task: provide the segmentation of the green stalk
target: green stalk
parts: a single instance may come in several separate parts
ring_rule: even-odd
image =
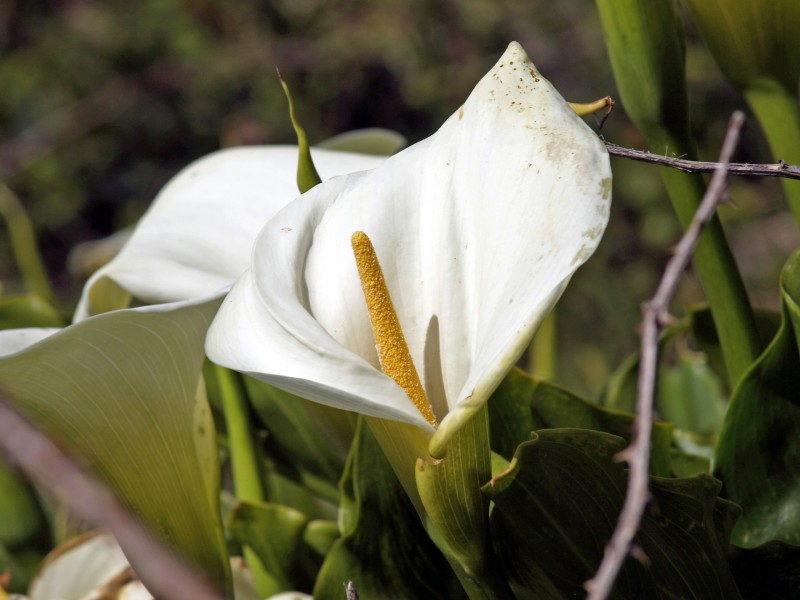
[[[250,422],[248,406],[243,386],[234,372],[214,364],[214,371],[217,379],[228,435],[235,494],[239,500],[255,503],[265,503],[266,496],[260,468],[258,452],[254,442],[255,438]],[[274,580],[265,570],[259,558],[249,547],[244,546],[244,559],[252,571],[256,589],[263,597],[273,593],[272,584]]]
[[[0,213],[7,224],[12,251],[26,287],[32,292],[37,294],[49,304],[53,304],[55,296],[37,245],[33,226],[21,202],[14,192],[4,184],[0,183]]]
[[[772,153],[776,160],[782,160],[792,164],[800,164],[800,109],[797,98],[778,82],[770,79],[762,79],[755,85],[749,86],[741,90],[747,102],[755,114],[765,134]],[[783,178],[782,183],[789,205],[797,223],[800,225],[800,182]]]
[[[613,69],[625,110],[643,134],[652,153],[696,157],[689,133],[688,100],[685,77],[685,53],[682,21],[674,0],[596,0]],[[693,256],[693,264],[706,294],[720,341],[731,388],[760,353],[761,346],[745,287],[719,221],[716,217],[706,226]],[[705,184],[700,176],[663,168],[661,173],[674,208],[684,229],[690,223],[705,191]]]
[[[488,406],[484,405],[448,442],[444,458],[437,460],[418,459],[416,467],[416,483],[424,509],[423,521],[431,538],[451,565],[463,588],[471,600],[498,600],[515,598],[493,550],[489,528],[489,501],[479,488],[491,479],[491,453],[489,443]]]
[[[535,377],[540,379],[552,381],[555,377],[556,373],[557,355],[557,342],[556,313],[554,309],[543,321],[532,342],[529,350],[530,354],[530,358],[528,362],[528,372]]]
[[[699,240],[693,255],[693,265],[703,287],[717,331],[726,367],[729,386],[733,388],[741,376],[759,356],[762,346],[757,330],[754,316],[742,279],[719,220],[716,216],[709,222]],[[661,173],[674,208],[684,229],[688,227],[705,192],[705,182],[700,176],[662,167]],[[676,149],[682,147],[673,142]],[[687,152],[690,156],[694,156],[694,152]]]

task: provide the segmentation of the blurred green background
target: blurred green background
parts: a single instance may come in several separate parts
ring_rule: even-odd
[[[81,276],[67,272],[68,251],[80,242],[100,238],[135,222],[168,179],[189,162],[222,146],[294,142],[294,136],[275,71],[276,66],[292,88],[302,120],[313,142],[361,126],[399,130],[413,143],[431,134],[459,105],[512,39],[521,42],[542,73],[571,101],[587,101],[616,92],[594,3],[586,0],[547,2],[527,0],[341,0],[333,3],[320,0],[103,0],[3,0],[0,4],[0,179],[19,195],[30,214],[62,307],[70,311],[83,282]],[[612,158],[615,180],[611,223],[597,255],[578,273],[557,309],[558,360],[557,381],[580,393],[596,397],[612,369],[636,347],[641,302],[651,296],[679,230],[655,167]],[[798,236],[777,181],[738,179],[732,184],[732,204],[722,209],[729,236],[755,305],[777,308],[777,273],[788,255],[798,244]],[[731,111],[745,106],[719,73],[705,47],[689,23],[687,66],[695,136],[703,159],[714,160]],[[643,142],[620,104],[601,132],[607,141],[642,149]],[[752,119],[735,158],[742,162],[772,162],[758,127]],[[0,237],[0,279],[5,293],[24,292],[5,234]],[[703,297],[691,274],[686,277],[676,301],[675,312]]]

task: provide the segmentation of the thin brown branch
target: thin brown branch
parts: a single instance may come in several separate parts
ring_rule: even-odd
[[[606,141],[609,154],[620,157],[655,164],[693,173],[711,173],[719,168],[719,163],[713,162],[696,161],[673,157],[663,156],[644,151],[622,147]],[[782,161],[775,164],[762,164],[730,163],[727,168],[728,174],[733,175],[771,177],[781,177],[791,179],[800,179],[800,166],[791,165]]]
[[[138,576],[155,597],[170,600],[194,599],[201,600],[222,600],[222,596],[180,560],[137,521],[117,500],[106,487],[89,475],[19,414],[4,397],[0,394],[0,449],[11,464],[19,467],[29,478],[50,491],[65,507],[82,520],[112,532],[127,556],[136,566]]]
[[[624,505],[612,538],[605,550],[603,561],[593,579],[586,582],[585,587],[589,593],[588,600],[605,600],[610,594],[618,573],[628,555],[632,553],[635,536],[649,499],[648,476],[658,353],[657,343],[660,330],[669,320],[668,308],[703,228],[708,222],[725,196],[730,157],[735,149],[745,115],[738,111],[732,115],[714,175],[690,225],[676,247],[674,255],[669,261],[653,298],[643,305],[643,321],[635,422],[632,443],[617,457],[629,464],[628,486]]]

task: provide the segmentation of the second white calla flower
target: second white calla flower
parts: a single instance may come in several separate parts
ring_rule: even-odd
[[[181,171],[164,187],[117,256],[93,275],[84,288],[75,316],[76,321],[109,310],[127,307],[131,296],[148,305],[202,298],[231,285],[247,268],[254,240],[266,221],[299,194],[296,182],[298,151],[297,146],[259,146],[224,149],[198,160]],[[313,148],[313,156],[323,177],[327,177],[375,167],[384,161],[382,157]]]
[[[306,193],[276,215],[257,238],[250,267],[227,297],[209,332],[206,351],[212,360],[324,404],[369,415],[412,424],[433,434],[434,430],[395,381],[382,372],[351,246],[352,233],[363,230],[373,242],[414,363],[439,424],[429,448],[432,456],[441,456],[448,438],[485,402],[528,345],[539,324],[560,296],[573,273],[594,252],[609,218],[611,175],[606,147],[535,68],[519,45],[513,42],[494,68],[480,81],[464,105],[431,137],[389,159],[374,170],[331,179]]]

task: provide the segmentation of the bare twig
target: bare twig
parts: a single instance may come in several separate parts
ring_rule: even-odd
[[[94,525],[111,531],[128,557],[136,566],[137,574],[155,597],[173,600],[189,598],[201,600],[222,600],[222,596],[181,561],[138,522],[116,499],[107,488],[90,476],[27,421],[11,406],[6,398],[0,395],[0,449],[12,465],[16,465],[31,479],[50,491],[77,517]]]
[[[700,173],[710,173],[719,168],[719,163],[711,162],[696,161],[653,154],[651,152],[625,148],[612,143],[606,142],[606,147],[611,155],[673,168],[687,172]],[[727,168],[728,174],[733,175],[771,177],[782,177],[790,179],[800,179],[800,166],[791,165],[782,161],[775,164],[762,164],[730,163]]]
[[[660,330],[669,320],[668,308],[683,273],[688,264],[700,234],[725,196],[729,162],[744,121],[744,113],[737,111],[731,117],[714,175],[690,225],[676,247],[674,255],[668,263],[654,297],[643,305],[643,321],[635,421],[632,443],[616,457],[629,463],[628,486],[624,505],[612,538],[605,550],[603,561],[594,577],[585,583],[589,600],[604,600],[609,596],[615,580],[626,558],[631,552],[640,521],[650,497],[648,489],[648,474],[658,351],[657,341]]]

